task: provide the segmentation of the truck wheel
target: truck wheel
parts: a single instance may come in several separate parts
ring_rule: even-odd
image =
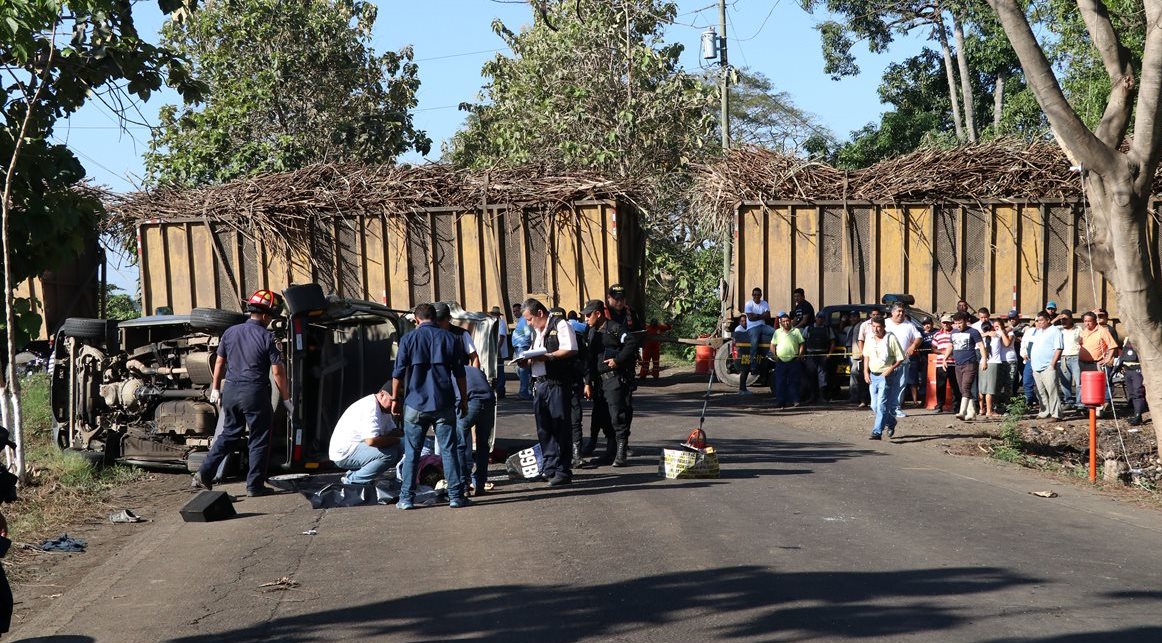
[[[191,311],[190,320],[190,325],[193,329],[218,333],[223,331],[230,327],[246,321],[246,316],[241,313],[215,308],[196,308]]]
[[[732,388],[738,389],[740,381],[740,375],[736,360],[731,357],[733,342],[726,342],[716,351],[714,365],[715,376],[721,382]],[[756,383],[759,378],[759,374],[753,371],[748,374],[747,383],[748,387]]]
[[[61,328],[61,332],[66,336],[83,339],[96,340],[105,340],[111,335],[113,324],[106,320],[101,319],[79,318],[67,318]]]

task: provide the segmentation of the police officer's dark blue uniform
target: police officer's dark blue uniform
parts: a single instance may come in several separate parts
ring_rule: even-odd
[[[523,314],[534,333],[532,349],[544,348],[548,354],[523,360],[531,364],[532,373],[536,380],[534,399],[534,414],[543,457],[542,474],[553,486],[571,483],[572,435],[571,419],[572,413],[570,398],[580,371],[577,361],[577,345],[574,331],[563,317],[551,316],[543,304],[534,298],[524,303]]]
[[[210,402],[219,402],[219,390],[223,420],[222,432],[214,442],[208,455],[193,477],[194,486],[210,489],[212,477],[226,455],[236,449],[249,425],[249,459],[246,485],[249,496],[267,495],[272,491],[264,485],[270,448],[271,408],[271,373],[289,413],[293,410],[281,355],[267,326],[281,308],[281,297],[268,290],[259,290],[246,302],[251,319],[225,330],[220,340],[210,396]],[[224,378],[227,386],[221,386]]]
[[[604,306],[600,300],[590,300],[582,310],[590,329],[587,339],[588,349],[585,390],[586,397],[593,400],[592,422],[594,435],[601,429],[606,435],[608,445],[614,445],[598,463],[625,467],[632,416],[631,389],[634,373],[634,368],[640,343],[640,335],[632,332],[618,322],[606,319]]]

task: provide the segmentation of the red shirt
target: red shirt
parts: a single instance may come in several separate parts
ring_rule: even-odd
[[[951,332],[941,329],[932,336],[932,350],[937,356],[937,367],[946,367],[946,359],[944,352],[947,347],[951,345]]]

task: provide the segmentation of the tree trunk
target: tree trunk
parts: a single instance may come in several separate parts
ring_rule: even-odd
[[[958,141],[964,141],[965,137],[963,123],[960,108],[959,97],[956,87],[956,80],[946,31],[942,19],[934,28],[941,47],[952,109],[952,113],[956,136]]]
[[[975,143],[977,139],[974,118],[974,109],[975,103],[965,46],[964,33],[959,19],[953,13],[953,29],[956,46],[956,54],[960,75],[961,89],[963,97],[963,102],[965,125],[965,130],[969,141]]]
[[[1128,327],[1124,337],[1131,337],[1140,357],[1147,402],[1151,411],[1157,410],[1162,413],[1162,302],[1162,282],[1157,277],[1149,260],[1148,233],[1150,186],[1148,180],[1135,182],[1128,171],[1124,177],[1104,177],[1090,172],[1086,180],[1095,234],[1092,263],[1112,284],[1117,296],[1119,319]],[[1152,421],[1158,444],[1162,445],[1162,415]],[[1127,194],[1127,185],[1134,185],[1133,195],[1123,205],[1114,195],[1118,193]]]
[[[1006,80],[1006,73],[1002,71],[997,75],[994,87],[994,97],[993,126],[994,134],[999,133],[1001,126],[1003,110],[1004,92]]]

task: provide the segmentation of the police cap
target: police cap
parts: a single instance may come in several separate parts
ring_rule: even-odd
[[[612,284],[607,290],[607,296],[612,297],[616,299],[623,299],[625,296],[625,289],[622,285],[618,284]]]
[[[445,303],[442,302],[434,304],[435,315],[435,319],[440,320],[445,320],[451,317],[450,307]]]
[[[580,312],[581,316],[587,316],[599,310],[604,310],[604,302],[597,299],[592,299],[587,302]]]

